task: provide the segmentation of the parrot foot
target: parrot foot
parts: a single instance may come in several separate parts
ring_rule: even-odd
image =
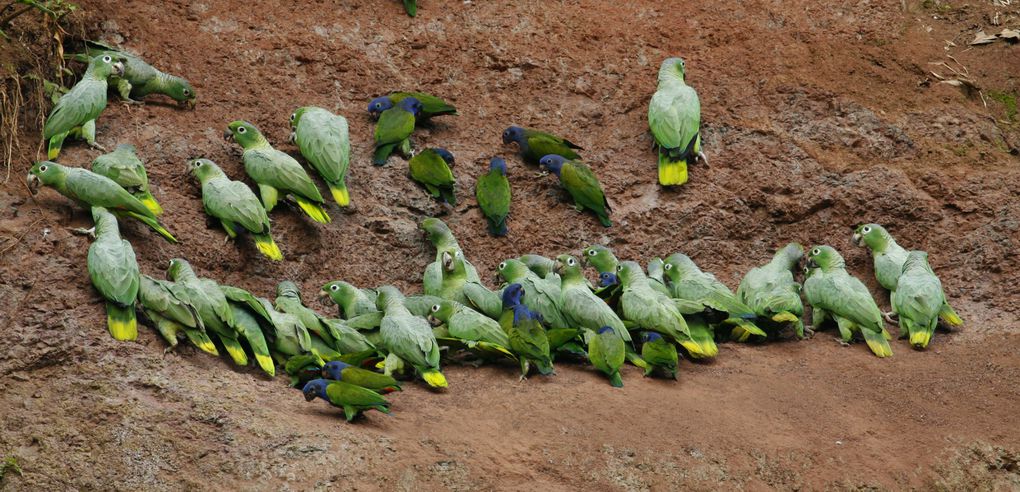
[[[137,106],[142,105],[145,103],[144,102],[128,98],[122,100],[123,104],[124,104],[129,107],[132,106]]]
[[[892,312],[886,312],[882,314],[885,320],[885,321],[891,324],[898,324],[897,317],[896,313]]]
[[[811,339],[815,335],[815,331],[813,327],[809,327],[805,326],[804,329],[804,337],[801,339]]]
[[[549,175],[549,172],[547,171],[542,171],[535,173],[535,177],[539,178],[543,178]]]
[[[705,167],[709,167],[708,159],[706,154],[704,152],[700,152],[697,154],[698,160],[700,160]]]
[[[523,382],[527,381],[528,378],[527,377],[525,374],[522,374],[519,378],[519,382]]]
[[[835,339],[841,346],[845,347],[849,347],[850,345],[851,344],[847,342],[841,338],[837,337],[834,337],[834,341]]]
[[[100,151],[105,153],[107,150],[105,147],[98,143],[93,141],[94,142],[88,142],[88,145],[92,148]]]
[[[92,240],[96,238],[95,231],[95,227],[87,229],[83,228],[69,228],[69,231],[74,234],[89,236]]]

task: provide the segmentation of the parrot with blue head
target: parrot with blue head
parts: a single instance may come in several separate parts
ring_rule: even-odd
[[[521,284],[510,284],[504,290],[502,296],[503,313],[500,320],[500,324],[507,333],[509,341],[509,347],[519,358],[522,373],[521,380],[526,378],[533,363],[539,373],[543,375],[551,375],[555,373],[551,356],[549,339],[540,314],[533,312],[524,304],[525,291]]]
[[[415,97],[409,97],[402,100],[394,106],[382,112],[377,122],[374,134],[375,149],[373,156],[373,164],[379,166],[385,164],[391,154],[398,148],[403,155],[410,153],[411,144],[409,138],[415,127],[416,118],[421,114],[422,105]]]
[[[340,381],[355,385],[381,393],[387,393],[401,390],[399,383],[395,379],[390,376],[364,369],[359,368],[345,362],[337,360],[327,362],[322,366],[321,373],[322,377],[329,380]]]
[[[606,227],[613,226],[609,216],[611,209],[598,179],[589,167],[580,161],[569,160],[559,155],[551,154],[541,158],[540,165],[553,173],[558,177],[561,184],[573,198],[575,208],[579,211],[586,209],[590,210],[595,214],[602,225]]]
[[[494,157],[490,160],[489,171],[478,178],[476,182],[476,198],[480,209],[487,220],[489,233],[495,236],[505,236],[507,232],[506,219],[510,212],[511,196],[511,190],[507,175],[507,167],[504,158]]]
[[[598,329],[595,336],[591,337],[588,343],[588,357],[593,366],[608,376],[610,380],[610,384],[615,387],[623,387],[623,381],[619,371],[623,365],[626,358],[626,346],[623,340],[618,336],[613,327],[605,326]]]
[[[307,402],[311,401],[318,397],[328,402],[332,405],[343,409],[348,422],[352,421],[355,417],[365,411],[374,409],[386,414],[390,413],[388,400],[376,392],[359,386],[341,381],[329,381],[325,379],[316,379],[307,382],[302,391]]]
[[[641,349],[641,358],[649,364],[645,369],[645,376],[651,376],[657,371],[673,379],[677,379],[678,354],[676,346],[665,339],[658,332],[644,332],[641,337],[643,342]]]
[[[415,123],[426,121],[432,117],[446,115],[457,115],[456,108],[437,96],[420,92],[401,92],[397,91],[371,100],[368,106],[368,112],[374,117],[378,117],[385,111],[393,107],[409,97],[416,99],[421,103],[421,112]]]
[[[514,126],[510,126],[502,133],[502,139],[504,144],[516,143],[520,154],[526,161],[536,164],[546,155],[553,154],[572,160],[580,159],[580,155],[576,153],[574,149],[583,150],[581,147],[563,138],[542,131]]]

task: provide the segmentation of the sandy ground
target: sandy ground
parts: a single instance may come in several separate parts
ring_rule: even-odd
[[[1016,45],[967,46],[979,28],[992,33],[1020,22],[1020,7],[978,2],[783,2],[726,0],[670,6],[668,2],[465,2],[422,0],[418,19],[407,18],[396,1],[262,2],[252,11],[249,2],[194,2],[82,1],[88,35],[120,43],[166,70],[188,76],[201,96],[194,112],[159,103],[132,108],[113,101],[98,123],[100,144],[136,143],[179,245],[170,245],[136,223],[123,225],[145,272],[160,277],[170,257],[187,257],[202,274],[270,297],[278,280],[295,280],[309,297],[328,280],[344,279],[366,287],[389,282],[414,293],[432,253],[415,226],[422,217],[439,214],[451,225],[472,261],[487,273],[506,257],[576,251],[591,243],[609,244],[621,257],[641,260],[682,250],[735,289],[741,275],[787,241],[834,244],[885,307],[888,300],[872,278],[870,256],[848,242],[853,225],[870,221],[886,224],[903,245],[927,251],[966,327],[952,334],[939,333],[929,350],[915,353],[899,340],[892,359],[878,360],[861,343],[844,349],[824,330],[808,341],[724,346],[713,363],[682,363],[679,382],[648,380],[628,366],[623,389],[613,389],[589,367],[563,364],[555,377],[519,382],[511,366],[448,367],[449,390],[436,394],[413,384],[392,398],[394,417],[374,413],[352,426],[321,402],[309,404],[280,377],[274,381],[185,347],[164,355],[164,342],[144,327],[138,343],[115,343],[105,331],[103,308],[84,271],[86,240],[67,229],[89,225],[89,216],[49,189],[32,199],[21,180],[36,155],[38,130],[25,126],[10,180],[0,186],[0,458],[16,455],[24,474],[8,473],[0,485],[13,489],[222,489],[307,490],[334,486],[360,490],[541,490],[880,489],[922,488],[1008,490],[1020,488],[1018,249],[1020,245],[1020,133],[1006,96],[1018,94]],[[220,229],[208,225],[184,161],[197,155],[215,159],[234,179],[243,176],[237,146],[220,138],[228,121],[248,118],[284,151],[290,111],[313,103],[348,116],[355,153],[350,182],[353,207],[326,226],[314,225],[292,207],[273,212],[274,234],[288,260],[272,265],[245,242],[225,243]],[[420,89],[455,102],[462,115],[438,120],[414,134],[418,146],[444,146],[456,154],[460,206],[439,206],[407,179],[404,160],[376,169],[370,165],[372,123],[363,109],[371,97],[395,89]],[[712,166],[692,166],[690,184],[673,191],[658,188],[645,115],[660,59],[682,54],[702,102],[704,142]],[[552,177],[540,178],[500,143],[500,132],[511,123],[551,130],[578,142],[612,198],[615,227],[604,229],[590,216],[575,213]],[[509,239],[490,238],[473,200],[473,182],[492,155],[507,155],[515,197]],[[958,78],[949,67],[969,76],[982,91],[970,97],[935,77]],[[74,144],[60,157],[64,164],[85,164],[99,153]]]

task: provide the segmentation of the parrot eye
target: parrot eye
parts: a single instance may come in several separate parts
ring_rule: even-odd
[[[185,96],[189,96],[191,92],[187,89],[183,89],[182,92]]]
[[[440,309],[440,305],[436,304],[438,305],[434,305],[431,310],[434,312],[434,313],[439,311]]]
[[[664,264],[663,267],[664,270],[668,271],[672,269],[672,264]]]
[[[460,258],[464,257],[463,256],[462,252],[458,251],[456,252],[455,253],[455,257]]]
[[[193,161],[195,162],[193,164],[195,168],[200,167],[204,164],[200,161]]]
[[[331,291],[335,292],[339,290],[339,286],[335,284],[333,285],[331,285],[330,288]]]
[[[616,269],[618,272],[622,272],[622,269],[623,265],[621,264],[622,265],[618,265]]]
[[[862,228],[862,232],[865,234],[866,234],[870,233],[871,229],[870,226],[866,226]]]
[[[40,172],[46,172],[49,166],[43,165],[39,167]]]
[[[292,113],[289,118],[289,121],[293,122],[294,121],[296,117],[296,113]]]
[[[246,128],[242,126],[243,127],[238,127],[236,131],[240,134],[243,134],[247,132],[247,130]]]
[[[573,266],[575,265],[575,261],[573,258],[569,258],[567,261],[567,263],[569,266]]]
[[[592,249],[588,251],[588,255],[593,257],[596,256],[597,252],[593,249]]]
[[[111,56],[107,55],[102,58],[103,62],[108,63],[112,62],[112,60]]]
[[[814,248],[811,253],[812,256],[816,256],[820,254],[820,249],[818,248]]]
[[[506,268],[506,262],[503,262],[498,265],[498,270],[502,270]]]

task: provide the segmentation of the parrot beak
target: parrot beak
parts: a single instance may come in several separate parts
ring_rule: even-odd
[[[29,173],[26,177],[27,184],[30,191],[33,196],[38,194],[38,190],[41,185],[41,180],[36,175]]]
[[[430,314],[427,318],[431,326],[438,326],[443,324],[441,320]]]
[[[444,269],[448,271],[453,271],[453,257],[449,253],[444,251],[442,255],[442,260]]]
[[[859,233],[855,232],[852,236],[852,243],[857,246],[861,246],[862,244],[862,235]]]
[[[289,142],[293,144],[294,143],[296,143],[296,132],[294,131],[292,131],[289,136],[288,141]]]
[[[818,264],[816,263],[814,259],[809,259],[806,263],[806,269],[813,269],[818,268]]]
[[[224,130],[223,135],[224,140],[229,141],[233,140],[233,132],[228,128]]]
[[[193,110],[196,108],[196,100],[195,98],[191,98],[180,102],[179,105],[188,109]]]
[[[113,68],[117,75],[118,76],[123,76],[125,69],[123,61],[119,61],[113,64]]]
[[[557,260],[554,265],[554,272],[558,274],[558,275],[562,275],[564,272],[564,265],[561,261]]]

